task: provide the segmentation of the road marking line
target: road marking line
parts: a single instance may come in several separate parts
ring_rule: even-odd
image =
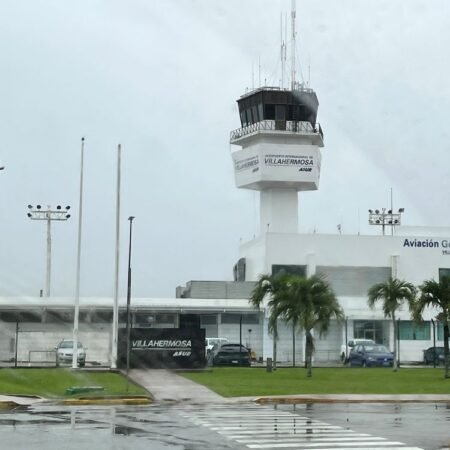
[[[381,437],[366,436],[356,435],[358,436],[336,437],[314,437],[314,442],[327,442],[360,441],[386,441],[386,439]],[[290,439],[283,438],[281,439],[267,439],[257,440],[239,439],[235,439],[240,443],[260,444],[271,443],[275,442],[278,443],[287,443],[292,442],[292,438]],[[306,442],[311,442],[311,438],[305,439],[300,439],[297,436],[297,442],[305,443]]]
[[[247,445],[247,447],[256,449],[271,448],[315,448],[322,447],[325,445],[330,445],[327,443],[314,443],[309,443],[304,444],[300,443],[282,443],[278,444],[274,443],[270,444],[253,444]],[[364,445],[364,443],[358,442],[353,443],[349,442],[345,443],[333,442],[333,448],[342,448],[346,446],[345,448],[350,448],[354,449],[355,447],[367,450],[367,447],[360,445]],[[374,448],[379,449],[381,445],[385,450],[387,445],[392,446],[403,446],[404,444],[400,442],[392,441],[384,441],[382,442],[372,442],[368,443]],[[404,446],[400,448],[404,450]]]
[[[338,426],[323,424],[325,425],[309,425],[303,426],[299,425],[295,427],[291,425],[287,424],[283,425],[284,424],[273,425],[270,430],[266,428],[266,429],[262,430],[260,425],[256,423],[251,426],[231,426],[213,427],[209,427],[215,431],[224,430],[222,431],[231,430],[238,430],[240,429],[253,430],[257,432],[266,431],[272,431],[275,429],[286,430],[284,429],[295,430],[305,430],[326,429],[331,429],[336,430],[342,428]]]
[[[370,436],[369,434],[357,433],[351,430],[328,430],[314,431],[313,433],[302,430],[295,432],[284,431],[276,432],[261,432],[257,433],[258,436],[267,435],[263,437],[268,439],[271,435],[275,438],[285,437],[286,438],[292,438],[296,437],[296,436],[303,439],[304,435],[314,437],[326,436],[326,437],[335,435],[338,436],[352,435],[353,436]],[[233,438],[236,439],[240,438],[244,439],[248,439],[250,437],[247,435],[253,435],[256,433],[253,431],[243,431],[233,435],[229,435],[224,432],[219,432],[219,434],[228,435],[229,438]]]

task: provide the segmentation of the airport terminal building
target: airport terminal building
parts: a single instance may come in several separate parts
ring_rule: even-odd
[[[257,277],[260,273],[273,273],[281,269],[302,274],[324,274],[330,282],[344,310],[346,321],[341,323],[333,322],[326,336],[315,335],[315,362],[332,363],[339,361],[341,344],[352,338],[369,338],[385,344],[392,349],[399,338],[400,361],[422,361],[423,350],[434,345],[443,346],[443,327],[435,320],[437,311],[427,311],[422,325],[414,324],[406,307],[399,314],[399,336],[395,336],[391,322],[384,317],[380,307],[372,310],[367,307],[367,290],[375,283],[385,280],[392,275],[418,285],[427,279],[450,273],[448,246],[450,229],[410,229],[406,227],[397,227],[394,235],[377,236],[304,234],[267,232],[242,246],[240,259],[235,268],[236,281],[190,281],[183,287],[177,287],[175,298],[131,298],[131,326],[138,328],[204,328],[207,337],[223,337],[232,342],[241,342],[253,350],[258,360],[272,357],[273,341],[267,330],[268,312],[264,307],[257,311],[249,305],[248,299]],[[21,364],[52,360],[54,347],[62,338],[71,339],[74,314],[74,298],[4,297],[0,299],[0,362],[12,362],[16,356]],[[87,363],[109,365],[111,357],[113,298],[80,298],[80,316],[79,339],[87,348]],[[301,334],[294,335],[291,325],[280,321],[277,360],[284,363],[300,362],[304,360],[304,340]],[[126,315],[126,298],[120,300],[119,328],[125,327]]]

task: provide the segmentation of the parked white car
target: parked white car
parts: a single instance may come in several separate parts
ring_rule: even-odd
[[[73,347],[74,345],[73,340],[63,340],[55,347],[56,353],[56,367],[64,363],[71,364],[73,356]],[[78,345],[77,358],[79,367],[84,367],[86,360],[86,350],[83,346],[81,342],[78,341]]]
[[[346,344],[341,345],[340,356],[341,361],[345,364],[348,362],[348,359],[351,351],[355,346],[359,344],[364,345],[375,344],[375,341],[370,339],[352,339],[347,342],[347,346]]]

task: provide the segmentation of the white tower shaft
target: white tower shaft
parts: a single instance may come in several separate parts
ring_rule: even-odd
[[[267,232],[294,233],[298,233],[298,192],[294,189],[279,189],[272,189],[262,190],[260,193],[260,234]]]

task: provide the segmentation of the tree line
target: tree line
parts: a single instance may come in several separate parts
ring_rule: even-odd
[[[314,340],[312,332],[316,328],[321,336],[326,334],[332,320],[343,321],[345,317],[344,312],[331,286],[324,276],[318,275],[307,277],[281,273],[274,275],[261,275],[252,291],[249,301],[255,308],[260,308],[265,302],[269,312],[268,326],[274,342],[273,361],[276,368],[276,343],[278,335],[277,324],[278,319],[291,323],[296,333],[304,333],[305,339],[305,359],[308,377],[312,376],[312,356],[314,352]],[[443,325],[444,335],[444,377],[449,379],[449,332],[450,310],[450,276],[443,276],[438,282],[433,279],[425,280],[418,288],[409,282],[391,277],[385,282],[375,284],[367,291],[368,305],[372,309],[380,302],[384,315],[392,321],[395,337],[397,328],[396,318],[397,312],[407,303],[412,319],[417,323],[422,322],[424,311],[428,308],[435,308],[437,312],[436,319]],[[394,371],[398,371],[396,346],[394,344]]]

